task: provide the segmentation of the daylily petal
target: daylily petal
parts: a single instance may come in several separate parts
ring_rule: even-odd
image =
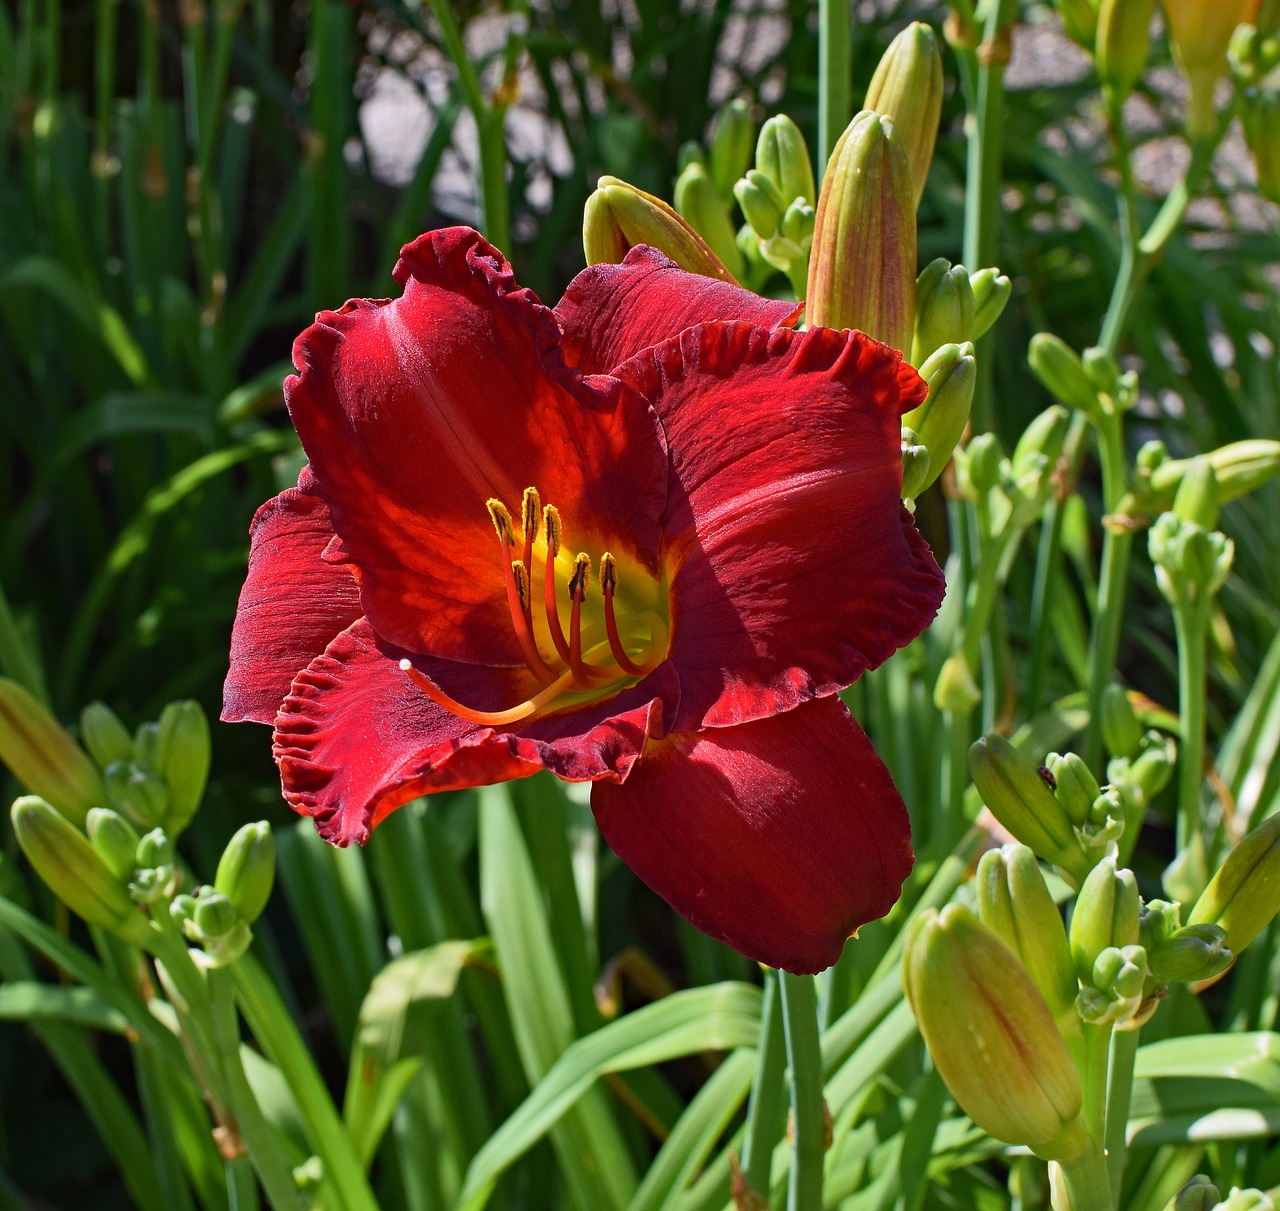
[[[596,264],[575,276],[554,311],[563,331],[562,345],[566,362],[587,374],[608,373],[629,358],[695,324],[715,320],[743,320],[767,329],[793,326],[803,313],[803,304],[765,299],[737,286],[685,271],[656,249],[642,245],[631,249],[621,264]]]
[[[681,675],[681,714],[672,731],[733,725],[791,709],[808,698],[827,696],[880,663],[927,627],[945,592],[941,573],[901,502],[900,414],[923,398],[924,384],[898,353],[857,332],[765,330],[745,324],[719,323],[696,327],[632,359],[615,372],[652,400],[667,432],[673,466],[662,559],[671,581],[671,658]]]
[[[230,669],[225,682],[221,718],[228,722],[251,721],[270,724],[295,675],[324,650],[328,643],[361,615],[358,588],[349,568],[326,562],[320,557],[334,536],[327,505],[315,492],[315,482],[309,468],[303,468],[297,488],[290,488],[260,507],[252,521],[248,573],[241,592],[231,639]]]
[[[280,768],[283,794],[296,811],[313,817],[321,834],[334,844],[365,843],[371,830],[394,809],[421,795],[520,778],[546,767],[567,781],[626,777],[649,737],[660,734],[665,701],[675,703],[676,679],[669,665],[609,701],[542,718],[520,730],[477,728],[437,706],[399,669],[401,651],[380,643],[364,618],[342,633],[295,679],[275,721],[274,754]],[[479,710],[509,706],[527,692],[531,678],[524,670],[487,668],[420,659],[419,668]]]
[[[758,961],[799,973],[820,971],[838,959],[843,943],[860,925],[889,911],[912,864],[907,813],[885,767],[838,697],[810,701],[788,713],[736,727],[675,734],[651,745],[623,785],[601,782],[592,789],[592,804],[600,829],[618,856],[696,927]]]
[[[285,382],[287,403],[341,540],[329,556],[358,568],[363,608],[379,635],[407,649],[480,663],[517,664],[522,658],[509,621],[499,549],[485,502],[495,496],[519,517],[521,494],[531,485],[560,510],[568,543],[610,548],[654,571],[660,536],[658,521],[666,491],[666,457],[660,427],[645,400],[609,378],[586,379],[563,366],[554,316],[529,291],[518,288],[502,256],[472,230],[456,228],[429,234],[404,249],[394,276],[405,287],[402,298],[382,302],[358,301],[322,315],[296,342],[293,356],[300,373]]]

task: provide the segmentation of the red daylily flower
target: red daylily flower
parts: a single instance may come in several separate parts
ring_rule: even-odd
[[[759,961],[805,973],[830,965],[859,924],[888,912],[912,863],[907,816],[888,773],[835,693],[925,629],[942,600],[942,576],[901,503],[900,414],[923,400],[924,384],[897,353],[856,332],[792,329],[800,309],[684,272],[649,247],[579,274],[553,312],[516,284],[504,257],[469,228],[431,232],[404,249],[394,274],[403,296],[325,311],[297,341],[285,398],[310,462],[297,484],[259,509],[234,632],[222,718],[272,723],[284,795],[333,844],[361,843],[393,809],[423,794],[527,776],[541,769],[593,785],[592,805],[605,839],[639,876],[695,925]]]

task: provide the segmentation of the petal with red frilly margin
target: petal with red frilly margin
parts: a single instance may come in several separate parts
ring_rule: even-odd
[[[257,511],[250,528],[251,544],[247,576],[241,591],[231,638],[230,668],[224,684],[222,721],[271,723],[295,676],[326,648],[329,642],[362,615],[358,589],[350,569],[324,561],[321,555],[334,536],[327,506],[316,493],[311,469],[304,467],[297,484],[266,503]]]
[[[681,677],[681,712],[671,731],[730,726],[771,715],[844,687],[918,635],[935,616],[945,591],[942,574],[901,503],[900,414],[921,401],[925,385],[897,352],[856,332],[764,330],[744,324],[711,324],[694,328],[628,362],[615,372],[643,392],[657,408],[667,433],[673,468],[662,559],[671,581],[671,658]]]
[[[631,249],[621,264],[596,264],[575,276],[554,311],[563,331],[562,345],[566,362],[585,374],[608,373],[630,357],[698,323],[719,320],[742,320],[767,329],[794,326],[803,314],[803,303],[788,303],[760,297],[737,286],[684,271],[656,249],[642,245]]]
[[[862,924],[885,914],[896,900],[913,861],[908,816],[885,766],[838,697],[810,701],[791,712],[736,727],[672,735],[651,745],[624,784],[599,783],[592,790],[592,805],[600,829],[613,850],[647,884],[699,929],[762,963],[800,973],[817,972],[837,961],[846,939]]]
[[[334,640],[324,654],[298,675],[278,714],[273,746],[285,797],[296,812],[313,817],[322,836],[333,844],[365,843],[371,830],[396,808],[422,795],[526,777],[545,767],[568,781],[625,778],[650,737],[660,735],[663,713],[671,713],[677,691],[675,674],[669,665],[611,699],[551,715],[510,731],[479,728],[434,704],[398,667],[403,652],[379,642],[363,618]],[[420,658],[414,664],[476,710],[509,707],[529,694],[532,677],[523,669],[495,669]]]
[[[329,558],[357,566],[364,611],[381,636],[411,651],[490,665],[516,664],[521,659],[506,603],[503,561],[485,503],[490,496],[502,500],[519,523],[522,490],[531,485],[560,510],[568,542],[625,552],[645,568],[656,569],[668,465],[660,426],[645,400],[610,378],[587,379],[563,366],[554,317],[531,292],[518,288],[502,255],[467,228],[433,232],[405,248],[394,274],[405,290],[401,298],[383,302],[353,301],[338,312],[324,312],[294,345],[299,374],[285,382],[290,411],[341,539]]]

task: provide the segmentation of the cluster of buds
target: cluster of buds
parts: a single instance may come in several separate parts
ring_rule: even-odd
[[[1039,333],[1032,338],[1028,352],[1028,362],[1034,374],[1052,395],[1068,408],[1083,412],[1096,422],[1128,411],[1136,405],[1138,397],[1138,382],[1136,373],[1132,371],[1122,373],[1114,358],[1100,347],[1090,347],[1080,356],[1058,337],[1048,333]]]
[[[1203,609],[1224,582],[1233,560],[1234,544],[1215,528],[1220,499],[1217,475],[1208,457],[1193,459],[1180,485],[1171,511],[1160,515],[1149,532],[1148,545],[1160,591],[1176,609]]]
[[[1277,1204],[1271,1196],[1257,1189],[1233,1187],[1224,1201],[1221,1197],[1218,1190],[1207,1177],[1198,1175],[1179,1190],[1164,1207],[1162,1211],[1276,1211]]]
[[[1117,506],[1117,513],[1130,518],[1149,516],[1170,510],[1181,486],[1197,458],[1171,459],[1163,442],[1152,439],[1138,450],[1134,478],[1129,492]],[[1280,441],[1268,439],[1246,439],[1225,445],[1198,457],[1204,459],[1213,470],[1219,504],[1227,503],[1261,487],[1280,473]]]
[[[733,193],[747,222],[739,237],[749,259],[761,260],[782,271],[797,285],[806,280],[814,231],[817,194],[812,165],[802,132],[787,115],[778,115],[763,123],[756,146],[754,163],[733,186]]]
[[[1261,28],[1257,25],[1242,25],[1236,29],[1230,44],[1228,56],[1232,76],[1236,85],[1241,117],[1247,143],[1254,159],[1259,191],[1272,202],[1280,202],[1280,78],[1276,70],[1280,65],[1280,40],[1275,29]],[[1270,5],[1270,17],[1275,18],[1274,5]]]

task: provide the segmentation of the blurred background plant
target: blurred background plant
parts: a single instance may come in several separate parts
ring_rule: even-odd
[[[252,1207],[260,1181],[271,1205],[436,1208],[492,1194],[496,1207],[715,1207],[789,1198],[780,985],[683,925],[600,847],[583,798],[539,781],[405,807],[362,853],[331,851],[283,809],[263,733],[203,725],[216,710],[253,507],[294,480],[302,456],[281,409],[291,341],[318,308],[386,292],[400,243],[435,225],[477,223],[548,302],[582,265],[582,215],[601,175],[615,248],[642,195],[672,201],[717,262],[745,283],[911,347],[935,398],[906,421],[909,494],[952,587],[939,625],[849,694],[912,811],[919,865],[898,911],[863,934],[817,989],[827,1107],[826,1204],[853,1207],[1046,1207],[1048,1169],[954,1083],[946,1059],[931,1066],[897,974],[909,917],[917,914],[908,990],[952,952],[982,956],[994,912],[968,922],[966,875],[982,843],[979,734],[1003,732],[1033,768],[1075,744],[1080,765],[1045,764],[1066,795],[1064,832],[1013,834],[1055,867],[1047,894],[1069,902],[1109,849],[1155,915],[1146,934],[1097,945],[1070,985],[1135,1077],[1128,1103],[1088,1126],[1130,1162],[1107,1177],[1119,1207],[1214,1206],[1205,1188],[1178,1190],[1200,1168],[1223,1190],[1280,1185],[1280,1047],[1274,926],[1202,997],[1168,964],[1180,898],[1193,925],[1232,930],[1219,865],[1280,803],[1280,494],[1273,479],[1280,433],[1277,7],[1168,1],[1169,37],[1149,37],[1150,4],[954,5],[555,0],[511,4],[23,0],[0,11],[0,435],[7,474],[0,476],[0,749],[19,799],[0,876],[0,1207]],[[880,164],[898,226],[852,294],[822,275],[858,211],[819,199],[828,152],[866,99],[835,163]],[[941,57],[905,110],[880,56],[900,30],[899,56]],[[264,849],[263,817],[274,825],[282,896],[241,889],[236,872]],[[1096,1076],[1099,1061],[1072,1053],[1073,1018],[1041,990],[1078,1071]],[[192,1075],[175,1043],[177,1024],[206,1066]]]

